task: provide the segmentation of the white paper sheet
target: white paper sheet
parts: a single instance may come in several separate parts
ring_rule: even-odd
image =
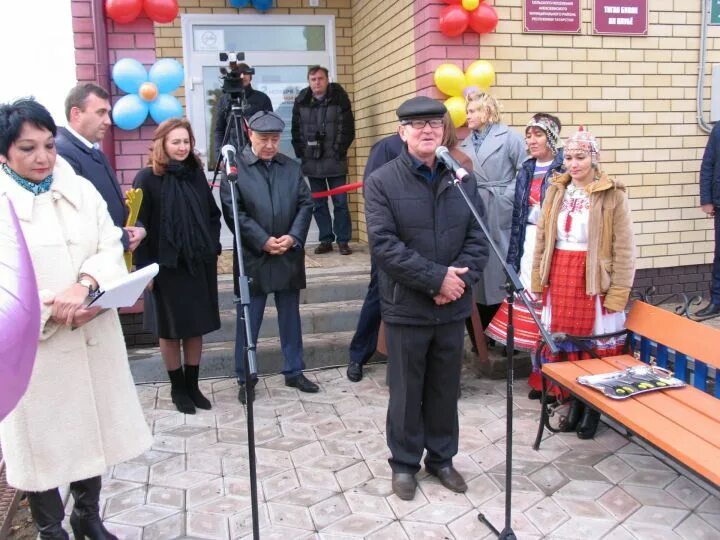
[[[133,306],[147,285],[157,274],[159,270],[158,264],[154,263],[150,265],[129,274],[117,280],[107,283],[105,287],[101,290],[101,294],[90,303],[90,306],[104,308],[116,308]]]

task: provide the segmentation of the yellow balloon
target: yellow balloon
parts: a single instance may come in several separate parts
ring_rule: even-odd
[[[469,11],[473,11],[474,10],[479,6],[480,0],[462,0],[462,6],[465,10]]]
[[[461,68],[453,64],[442,64],[434,71],[434,81],[439,90],[448,95],[453,96],[462,96],[462,91],[466,85],[465,76]]]
[[[466,108],[466,103],[464,98],[459,96],[454,96],[447,99],[444,104],[448,111],[455,127],[461,127],[467,121]]]
[[[482,90],[486,90],[495,83],[495,72],[492,64],[484,60],[480,60],[471,64],[466,70],[465,74],[466,84],[469,86],[476,86]]]

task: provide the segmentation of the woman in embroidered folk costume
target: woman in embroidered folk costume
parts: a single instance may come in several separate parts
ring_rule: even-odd
[[[117,311],[86,307],[89,296],[105,283],[128,274],[122,256],[121,230],[113,225],[104,200],[89,181],[77,175],[69,164],[57,155],[55,145],[56,126],[49,112],[33,99],[22,99],[10,104],[0,104],[0,197],[7,196],[13,204],[32,259],[41,307],[40,338],[28,389],[13,411],[0,423],[0,441],[7,466],[7,484],[26,492],[40,539],[68,539],[68,535],[61,525],[66,513],[58,486],[68,486],[75,502],[69,521],[76,538],[116,539],[103,526],[99,512],[101,477],[109,467],[140,455],[152,442],[130,373],[123,335]]]
[[[146,226],[147,238],[135,252],[135,261],[140,266],[158,262],[160,271],[152,283],[149,298],[153,307],[145,311],[146,324],[159,336],[160,349],[171,383],[171,399],[180,413],[195,414],[196,408],[211,409],[211,403],[201,392],[198,385],[203,335],[220,328],[217,280],[217,257],[220,252],[220,211],[215,202],[204,174],[202,165],[194,150],[195,142],[191,126],[186,119],[174,118],[162,122],[155,131],[147,168],[139,171],[134,182],[135,187],[143,189],[144,195],[138,219]],[[184,357],[184,371],[181,361],[181,350]]]
[[[625,322],[625,309],[634,278],[635,260],[631,214],[625,187],[602,172],[599,163],[600,147],[594,136],[582,129],[566,140],[564,152],[565,174],[555,178],[548,189],[537,228],[537,236],[532,269],[532,292],[543,295],[542,323],[553,333],[559,332],[575,335],[605,334],[621,330]],[[590,438],[594,436],[600,416],[596,410],[587,407],[581,415],[582,405],[575,400],[570,408],[565,430],[577,429],[578,438]],[[593,348],[599,356],[611,356],[621,352],[625,339],[614,338],[595,342]],[[570,344],[564,344],[560,355],[550,355],[547,350],[543,351],[543,361],[574,360],[588,357]]]
[[[515,269],[525,287],[529,289],[533,256],[535,247],[536,225],[539,218],[541,205],[552,177],[562,171],[563,161],[563,154],[559,136],[562,122],[556,117],[546,113],[538,113],[533,116],[527,124],[525,130],[525,140],[529,154],[523,163],[515,180],[514,198],[512,209],[512,218],[506,262]],[[517,350],[534,351],[539,340],[539,331],[532,317],[522,302],[514,302],[514,345]],[[486,334],[498,342],[506,344],[507,340],[508,308],[507,301],[503,300],[502,305],[486,330]],[[529,382],[531,388],[530,399],[539,399],[541,394],[539,373],[532,373]],[[540,317],[540,298],[536,296],[536,314]]]

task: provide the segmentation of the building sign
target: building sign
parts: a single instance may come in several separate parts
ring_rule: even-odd
[[[524,0],[523,13],[523,32],[549,33],[580,33],[581,27],[581,13],[580,0]]]
[[[604,35],[648,35],[648,0],[593,0],[593,33]]]

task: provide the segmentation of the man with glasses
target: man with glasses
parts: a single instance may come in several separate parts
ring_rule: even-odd
[[[427,97],[415,97],[406,101],[398,108],[399,134],[405,144],[400,156],[373,172],[364,184],[367,227],[372,254],[378,269],[382,319],[385,323],[390,393],[387,418],[387,441],[391,452],[392,484],[394,493],[403,500],[413,499],[417,485],[416,476],[424,449],[426,470],[450,490],[463,493],[468,487],[451,463],[458,450],[458,421],[457,404],[464,339],[464,321],[470,314],[472,297],[471,289],[488,257],[487,241],[460,193],[452,184],[452,173],[434,157],[443,137],[443,119],[446,109],[442,103]],[[471,175],[462,185],[482,216],[484,212],[478,196],[475,179]]]

